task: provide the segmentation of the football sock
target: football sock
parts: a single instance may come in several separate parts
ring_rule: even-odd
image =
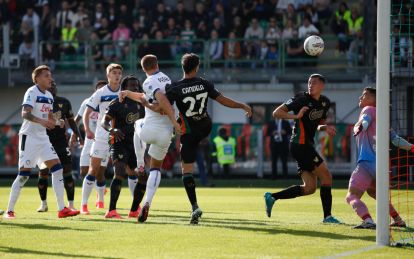
[[[138,134],[135,133],[133,139],[134,143],[134,147],[137,160],[137,168],[144,167],[145,167],[145,162],[144,160],[146,147],[146,143],[141,140],[138,135]]]
[[[331,186],[321,186],[320,189],[320,196],[322,204],[323,209],[324,217],[325,218],[331,215],[332,201]]]
[[[21,171],[17,176],[12,185],[9,199],[7,211],[14,211],[14,207],[20,194],[20,192],[23,187],[29,178],[29,177],[31,173],[30,171]]]
[[[60,211],[64,209],[65,205],[64,200],[64,196],[63,169],[61,164],[57,164],[50,169],[50,171],[52,175],[52,185],[56,196],[58,207],[58,211]]]
[[[193,173],[183,174],[182,179],[183,183],[189,200],[192,206],[193,211],[194,210],[198,208],[197,202],[196,191],[196,187],[193,175],[191,174]]]
[[[42,201],[46,201],[47,199],[47,193],[48,183],[48,179],[44,179],[46,178],[39,177],[38,180],[38,189],[40,197]]]
[[[98,202],[104,202],[104,197],[106,185],[105,180],[101,182],[96,181],[98,182],[96,182],[97,188],[98,198]]]
[[[295,186],[291,186],[279,192],[275,193],[274,192],[271,196],[276,200],[281,199],[290,199],[295,198],[299,196],[302,196],[302,190],[301,186],[297,185],[293,185]]]
[[[391,203],[390,202],[389,208],[390,212],[389,213],[390,215],[394,220],[401,219],[398,212],[395,209]]]
[[[147,182],[146,189],[146,195],[145,199],[144,204],[148,202],[151,206],[151,203],[155,194],[156,191],[160,183],[161,178],[161,174],[159,170],[159,168],[152,168],[151,167],[150,172]]]
[[[140,204],[144,196],[146,188],[146,184],[143,184],[138,182],[134,190],[134,197],[131,208],[131,211],[137,211]]]
[[[138,177],[135,175],[131,176],[128,176],[128,186],[132,197],[134,197],[134,190],[136,185],[138,181]]]
[[[360,200],[356,195],[350,194],[352,195],[348,195],[346,198],[347,203],[351,205],[354,210],[361,219],[364,220],[368,218],[371,218],[371,216],[365,203]]]
[[[111,190],[110,196],[110,200],[109,211],[114,210],[116,209],[116,205],[121,191],[122,184],[122,180],[116,178],[112,180],[110,187],[110,192]]]
[[[95,186],[95,178],[96,177],[89,174],[84,178],[82,188],[82,201],[81,205],[86,205],[88,204],[88,200],[92,190]]]
[[[68,173],[70,174],[64,176],[64,185],[66,192],[68,201],[72,201],[74,200],[75,188],[75,184],[71,173]]]

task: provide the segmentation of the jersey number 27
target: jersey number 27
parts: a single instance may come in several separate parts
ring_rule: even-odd
[[[196,98],[189,96],[183,99],[183,103],[190,103],[190,105],[185,114],[187,117],[191,117],[198,114],[202,114],[208,95],[208,94],[209,93],[206,92],[196,95]],[[201,101],[200,107],[198,111],[199,112],[196,112],[194,111],[195,105],[197,101]]]

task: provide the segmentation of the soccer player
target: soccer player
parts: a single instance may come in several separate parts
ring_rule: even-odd
[[[90,153],[93,142],[93,139],[89,139],[86,135],[85,138],[80,157],[80,165],[81,177],[84,178],[88,172],[89,168],[90,160]],[[97,126],[97,122],[99,114],[99,109],[98,109],[91,112],[89,116],[89,127],[92,132],[95,132]],[[78,124],[82,119],[84,113],[87,107],[90,96],[83,101],[75,118],[75,122]],[[107,82],[103,80],[99,80],[95,86],[95,92],[107,84]],[[102,160],[100,169],[102,174],[105,172],[107,164],[107,160]],[[70,144],[74,145],[75,140],[72,133]]]
[[[134,123],[139,119],[144,117],[145,113],[144,106],[126,97],[121,104],[118,98],[112,101],[109,105],[101,125],[110,135],[110,150],[114,171],[114,177],[111,183],[110,188],[111,192],[109,209],[105,215],[105,218],[122,218],[120,214],[116,211],[116,206],[120,193],[123,180],[128,173],[128,185],[133,196],[138,177],[134,171],[137,166],[137,159],[134,148]],[[122,81],[121,86],[121,90],[127,90],[133,92],[142,92],[142,88],[138,79],[132,76],[127,76]],[[138,174],[143,178],[145,178],[146,173],[142,165]],[[138,216],[138,211],[130,211],[130,217]],[[141,194],[146,188],[137,192],[137,194]],[[146,102],[143,93],[142,100]],[[144,161],[144,155],[140,158]],[[141,199],[142,200],[143,196],[142,194]]]
[[[297,95],[275,109],[273,113],[273,118],[286,119],[294,119],[295,122],[290,143],[290,149],[292,156],[297,162],[297,170],[303,182],[303,185],[294,185],[279,192],[274,193],[266,192],[264,196],[267,216],[270,217],[274,202],[281,199],[289,199],[312,194],[315,192],[317,185],[317,180],[320,179],[320,195],[324,214],[323,223],[340,223],[336,218],[331,215],[332,199],[331,189],[332,183],[332,176],[327,167],[327,165],[314,148],[314,139],[316,130],[325,131],[328,135],[333,136],[337,133],[334,126],[325,124],[330,104],[330,100],[325,96],[321,94],[325,85],[325,77],[319,74],[311,74],[308,80],[308,91]],[[293,111],[293,114],[288,112]]]
[[[362,109],[358,120],[354,127],[354,136],[356,137],[357,151],[357,165],[351,176],[349,183],[348,192],[346,198],[347,203],[350,204],[359,217],[362,219],[362,223],[354,228],[361,229],[375,229],[376,225],[371,216],[366,205],[361,199],[362,195],[366,192],[375,200],[376,196],[375,168],[376,160],[375,146],[376,140],[376,89],[372,87],[365,87],[359,99],[359,107]],[[414,152],[414,146],[399,136],[391,128],[390,137],[392,144],[399,148]],[[394,219],[390,226],[406,227],[405,223],[390,202],[390,216]]]
[[[123,67],[118,64],[112,63],[107,66],[106,71],[108,82],[108,84],[98,90],[90,97],[83,117],[83,121],[85,129],[86,137],[90,139],[94,139],[94,143],[92,145],[89,171],[83,182],[82,189],[81,214],[87,215],[89,214],[88,205],[88,199],[96,181],[98,196],[98,200],[96,203],[96,207],[100,209],[104,209],[105,178],[101,166],[101,162],[109,160],[109,146],[108,141],[109,133],[98,124],[95,133],[89,127],[89,122],[90,114],[95,110],[99,109],[98,121],[101,121],[105,115],[106,109],[111,101],[117,98],[120,90],[120,81],[122,77]]]
[[[58,207],[58,217],[61,218],[79,215],[79,212],[65,207],[64,200],[63,168],[46,132],[46,129],[53,129],[57,123],[53,117],[53,95],[47,90],[51,88],[52,76],[50,68],[44,65],[35,68],[32,73],[32,79],[35,84],[26,91],[23,102],[22,114],[23,122],[19,132],[19,171],[17,176],[12,185],[7,211],[4,218],[9,219],[14,219],[15,215],[14,208],[22,188],[29,178],[32,169],[38,164],[44,162],[49,169],[52,175],[52,184],[56,195]]]
[[[135,133],[140,140],[148,144],[151,144],[148,153],[151,158],[150,163],[150,170],[146,188],[146,194],[143,206],[138,217],[138,222],[145,222],[148,216],[150,206],[161,179],[160,169],[171,142],[174,127],[177,134],[180,134],[180,126],[177,122],[175,116],[175,112],[165,95],[165,89],[166,85],[171,83],[170,78],[159,70],[157,57],[153,55],[145,55],[141,61],[141,66],[147,77],[143,84],[143,88],[145,95],[149,102],[156,103],[162,111],[162,113],[152,110],[147,107],[145,109],[145,116],[143,120],[138,120],[135,124]],[[131,98],[133,100],[140,101],[142,94],[128,91],[122,91],[120,95],[121,103],[125,97]],[[140,141],[135,141],[135,149],[138,154],[142,149]]]
[[[193,164],[196,159],[197,148],[200,141],[207,137],[210,133],[212,126],[212,122],[207,112],[207,102],[209,97],[224,106],[231,108],[243,109],[248,117],[252,115],[251,107],[246,104],[238,102],[226,97],[217,90],[211,82],[197,76],[201,59],[194,53],[183,55],[181,62],[184,75],[184,78],[167,86],[166,90],[168,99],[172,102],[176,104],[179,111],[182,135],[180,139],[181,145],[181,152],[182,179],[187,195],[192,207],[192,211],[190,224],[198,224],[202,211],[197,204],[196,189],[195,182],[193,176]]]
[[[74,202],[75,184],[72,175],[72,156],[67,142],[65,120],[68,123],[74,134],[74,138],[83,144],[83,140],[80,135],[79,130],[74,120],[71,103],[64,97],[57,96],[57,89],[56,84],[53,80],[49,89],[49,90],[52,95],[54,100],[53,105],[53,117],[56,122],[54,129],[47,129],[47,134],[51,143],[61,162],[63,167],[63,172],[64,186],[66,191],[68,202],[68,208],[74,210]],[[41,204],[37,211],[38,212],[44,212],[48,211],[47,198],[47,193],[49,173],[49,169],[42,164],[39,168],[38,189],[41,200]]]

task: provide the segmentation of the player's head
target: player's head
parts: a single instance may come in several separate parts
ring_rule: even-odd
[[[51,71],[49,67],[45,65],[40,65],[33,70],[32,74],[32,78],[33,82],[41,87],[46,89],[50,88],[52,80],[54,80],[52,78]]]
[[[141,66],[143,71],[148,74],[149,73],[155,71],[156,71],[159,69],[158,65],[158,61],[156,56],[151,54],[147,54],[149,55],[145,55],[141,60]]]
[[[123,69],[121,65],[120,64],[112,63],[107,66],[106,71],[107,76],[109,84],[112,86],[113,83],[115,85],[113,86],[118,86],[122,77],[122,73]]]
[[[53,80],[52,79],[51,86],[49,89],[49,90],[51,93],[54,98],[57,94],[57,86],[55,81]]]
[[[362,94],[359,98],[359,107],[362,108],[366,107],[367,106],[376,106],[376,88],[372,87],[365,87]]]
[[[320,74],[311,74],[308,80],[308,93],[313,97],[319,97],[324,87],[326,80],[324,76]]]
[[[188,54],[184,54],[181,60],[182,68],[185,74],[188,74],[193,72],[197,73],[200,64],[200,60],[199,56],[193,53],[186,53]]]
[[[134,76],[133,75],[129,75],[125,77],[124,77],[121,83],[121,90],[129,90],[135,92],[143,92],[143,90],[139,80]]]
[[[103,80],[98,80],[94,87],[95,91],[101,88],[107,84],[107,82]]]

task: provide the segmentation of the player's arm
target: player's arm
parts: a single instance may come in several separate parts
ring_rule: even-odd
[[[365,113],[359,121],[355,124],[354,129],[354,136],[356,136],[362,132],[362,131],[366,131],[370,125],[372,120],[370,115]]]
[[[90,115],[93,111],[94,110],[90,107],[88,105],[84,112],[83,117],[83,122],[86,135],[87,138],[90,139],[94,139],[95,137],[95,136],[94,132],[92,132],[89,126]]]
[[[114,114],[114,112],[113,105],[110,105],[107,110],[105,115],[101,122],[101,126],[113,136],[114,136],[116,141],[121,141],[123,140],[125,136],[123,132],[120,129],[114,128],[111,127],[110,122],[112,121]]]
[[[49,129],[53,129],[55,126],[55,124],[53,120],[45,120],[37,117],[32,114],[33,107],[29,105],[23,105],[22,112],[21,114],[22,118],[32,122],[40,124],[46,128]],[[50,117],[50,114],[49,115]]]
[[[252,113],[252,110],[250,106],[244,103],[241,103],[236,101],[221,94],[215,98],[216,101],[222,105],[231,108],[242,109],[246,112],[246,116],[251,117]]]
[[[332,125],[330,125],[326,124],[326,119],[322,119],[324,120],[321,120],[318,126],[317,130],[320,131],[324,131],[330,136],[335,136],[336,134],[336,128]]]
[[[293,114],[289,113],[289,108],[285,105],[287,104],[282,104],[276,108],[273,112],[272,114],[273,118],[286,119],[298,119],[302,118],[304,113],[310,108],[306,106],[302,107],[298,113],[299,114]]]
[[[159,91],[154,92],[154,96],[163,112],[166,114],[174,127],[176,132],[176,134],[181,134],[181,128],[180,124],[176,121],[175,114],[175,112],[170,102],[164,94]]]
[[[414,152],[414,145],[409,142],[403,138],[401,137],[391,128],[390,131],[390,135],[391,143],[398,148],[408,151]]]
[[[79,130],[78,125],[73,117],[69,118],[68,118],[67,121],[69,125],[72,130],[71,141],[74,141],[70,143],[72,143],[76,142],[76,138],[82,146],[84,141],[81,135]],[[73,137],[75,139],[72,139],[72,135]]]
[[[123,102],[124,99],[128,97],[129,98],[134,101],[139,102],[142,104],[144,104],[145,101],[146,103],[145,96],[143,93],[128,91],[130,90],[119,91],[119,101],[122,102]]]

